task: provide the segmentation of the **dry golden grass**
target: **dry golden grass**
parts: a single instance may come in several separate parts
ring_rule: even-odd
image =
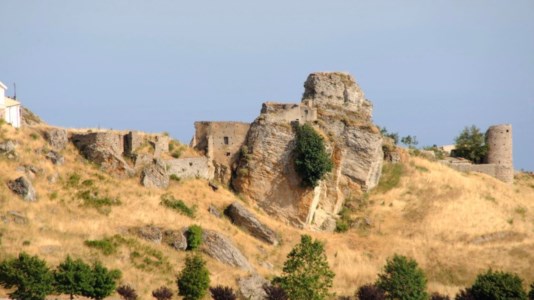
[[[410,158],[404,167],[404,173],[398,186],[386,192],[370,194],[368,207],[362,213],[372,221],[372,226],[365,230],[353,229],[344,234],[317,232],[296,229],[274,219],[248,203],[260,220],[281,234],[281,246],[274,247],[261,242],[234,226],[226,218],[218,219],[206,212],[210,203],[222,210],[233,201],[241,201],[227,189],[211,190],[204,180],[172,181],[168,191],[142,188],[136,179],[117,179],[109,176],[79,156],[72,144],[64,150],[65,165],[54,166],[35,150],[48,147],[42,137],[29,136],[40,131],[36,128],[14,129],[5,125],[0,128],[1,138],[17,140],[17,161],[0,158],[0,180],[3,184],[0,190],[0,216],[11,210],[22,212],[30,220],[28,225],[1,224],[1,240],[0,257],[13,256],[23,251],[43,257],[54,267],[68,254],[90,261],[98,259],[108,266],[123,270],[121,282],[133,285],[144,299],[150,299],[150,292],[163,284],[175,289],[175,276],[182,267],[186,253],[175,251],[169,247],[138,240],[141,245],[160,251],[167,258],[172,270],[157,272],[137,268],[130,263],[130,250],[124,246],[115,254],[108,256],[84,246],[84,240],[100,239],[118,234],[126,236],[126,228],[151,224],[171,229],[179,229],[194,224],[223,233],[231,238],[261,274],[268,278],[279,274],[288,253],[300,239],[300,235],[306,233],[324,241],[330,264],[336,274],[333,291],[340,295],[352,295],[358,286],[375,281],[387,258],[397,253],[415,258],[429,277],[429,290],[453,295],[459,288],[471,284],[477,273],[489,267],[517,273],[528,283],[534,281],[534,275],[528,267],[534,265],[534,178],[524,175],[511,186],[483,174],[461,174],[445,166],[417,157]],[[81,181],[91,180],[102,195],[119,198],[122,204],[111,208],[109,214],[103,214],[92,208],[82,206],[82,202],[75,195],[77,189],[66,187],[71,174],[80,174]],[[8,190],[5,183],[23,174],[15,169],[22,165],[30,165],[43,169],[32,180],[38,192],[39,201],[33,203],[25,202]],[[218,284],[236,287],[236,279],[246,273],[207,258],[213,285]],[[198,205],[197,218],[190,219],[160,205],[160,196],[169,192],[189,205]],[[500,232],[498,237],[479,244],[472,242],[481,236]],[[53,184],[47,179],[55,173],[59,179]],[[265,261],[274,265],[273,271],[262,266]]]

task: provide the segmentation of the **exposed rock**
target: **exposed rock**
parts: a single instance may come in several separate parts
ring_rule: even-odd
[[[134,162],[134,166],[135,170],[140,170],[148,165],[152,162],[154,158],[153,155],[149,154],[141,153],[137,153],[139,154],[132,154],[132,155]]]
[[[40,117],[35,114],[27,108],[23,106],[21,106],[21,122],[23,126],[31,126],[39,124],[42,124],[43,122],[40,118]]]
[[[12,222],[19,225],[23,225],[28,223],[28,218],[21,213],[22,212],[14,211],[8,211],[6,215],[1,216],[2,221],[7,224],[7,223]]]
[[[245,229],[249,233],[253,236],[257,238],[273,245],[278,245],[279,243],[276,233],[271,229],[264,224],[263,224],[249,211],[239,202],[234,202],[225,210],[225,214],[231,219],[234,224]]]
[[[47,178],[48,182],[53,184],[56,183],[59,177],[59,174],[58,173],[54,173],[52,174],[47,176]]]
[[[214,205],[210,204],[208,208],[208,212],[218,218],[221,218],[222,217],[221,213]]]
[[[66,146],[68,142],[68,137],[67,132],[65,129],[55,128],[51,128],[45,132],[45,139],[47,140],[51,147],[57,151],[59,151],[63,150]]]
[[[336,219],[333,219],[335,218],[329,216],[323,221],[320,228],[324,231],[331,232],[335,231],[336,227]]]
[[[238,267],[245,270],[249,271],[253,271],[253,268],[246,258],[241,252],[233,243],[229,238],[217,232],[209,230],[203,230],[201,250],[208,255],[212,257],[218,261],[231,266]]]
[[[163,236],[162,229],[152,225],[145,225],[147,226],[132,228],[132,232],[141,238],[142,238],[148,241],[159,244],[162,240]]]
[[[50,160],[53,164],[58,165],[62,165],[64,162],[64,156],[59,153],[53,150],[51,150],[46,154],[46,158]]]
[[[9,140],[6,141],[0,144],[0,155],[4,155],[5,156],[9,159],[13,159],[16,158],[16,145],[13,141]]]
[[[254,300],[264,300],[267,296],[263,288],[264,285],[268,285],[269,283],[268,281],[259,275],[255,274],[239,279],[238,284],[240,292],[245,299]]]
[[[23,197],[23,199],[27,201],[32,202],[37,200],[37,197],[36,192],[31,183],[25,176],[21,176],[15,180],[12,180],[8,182],[8,187],[15,193]]]
[[[494,242],[519,242],[525,239],[525,234],[512,231],[500,231],[484,234],[470,240],[470,243],[478,245],[483,244]]]
[[[219,188],[219,186],[215,183],[211,181],[208,182],[208,183],[210,187],[211,187],[213,191],[217,191]]]
[[[157,188],[166,189],[169,184],[169,176],[167,172],[167,168],[165,162],[160,159],[154,159],[152,164],[145,167],[142,172],[141,177],[141,182],[143,186],[151,188]]]
[[[184,233],[188,230],[187,229],[184,229],[180,230],[167,230],[163,232],[163,242],[168,245],[179,251],[184,251],[188,248],[187,239]]]

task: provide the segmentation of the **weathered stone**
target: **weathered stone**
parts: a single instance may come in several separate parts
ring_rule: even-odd
[[[37,197],[36,192],[31,183],[25,176],[21,176],[15,180],[12,180],[8,182],[8,187],[15,193],[23,197],[23,199],[27,201],[32,202],[37,200]]]
[[[245,270],[249,271],[253,271],[253,268],[246,258],[241,252],[233,243],[229,238],[217,232],[209,230],[204,230],[202,235],[202,239],[201,250],[205,253],[218,261],[231,266],[238,267]]]
[[[7,223],[12,222],[19,225],[23,225],[28,223],[28,218],[21,213],[22,212],[14,211],[8,211],[7,214],[2,216],[1,218],[3,222],[7,224]]]
[[[242,278],[238,279],[238,284],[240,292],[245,299],[254,300],[264,300],[267,296],[263,288],[264,285],[268,285],[270,283],[266,279],[261,276],[257,274],[255,274]]]
[[[46,154],[46,158],[50,160],[53,164],[58,165],[62,165],[64,162],[64,156],[59,153],[53,150],[51,150]]]
[[[148,165],[152,163],[154,158],[153,155],[144,153],[137,153],[131,155],[133,158],[134,162],[134,166],[135,170],[140,170]]]
[[[63,150],[66,146],[68,142],[68,137],[67,132],[65,129],[55,128],[50,128],[52,129],[48,129],[45,133],[45,138],[48,142],[51,147],[57,151],[59,151]]]
[[[16,148],[16,144],[11,140],[8,140],[0,144],[0,154],[5,155],[11,154],[15,153]]]
[[[141,177],[141,182],[143,186],[151,188],[157,188],[166,189],[169,184],[169,176],[167,172],[167,168],[165,162],[160,159],[154,159],[152,164],[145,167],[142,172]]]
[[[179,251],[184,251],[188,248],[187,239],[184,233],[188,230],[187,229],[184,229],[180,230],[167,230],[163,232],[163,242],[168,245]]]
[[[169,175],[173,174],[178,177],[183,179],[188,178],[195,178],[212,179],[213,175],[211,170],[209,161],[207,157],[195,157],[191,158],[182,158],[165,160],[168,167],[168,173]]]
[[[270,244],[274,245],[278,245],[279,243],[276,233],[271,229],[264,224],[263,224],[249,211],[239,202],[234,202],[225,210],[225,214],[231,219],[234,224],[245,229],[249,233],[253,236]]]
[[[151,242],[159,244],[162,240],[163,236],[162,229],[152,225],[145,225],[147,226],[133,228],[132,230],[135,234],[141,238]]]
[[[209,181],[208,184],[213,191],[217,191],[219,188],[219,186],[215,183],[211,181]]]
[[[214,205],[210,204],[208,208],[208,212],[218,218],[221,218],[222,216],[220,212]]]

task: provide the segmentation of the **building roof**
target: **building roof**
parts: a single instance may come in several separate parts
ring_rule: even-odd
[[[7,90],[7,86],[5,86],[1,81],[0,83],[0,88],[4,88],[2,89]]]
[[[20,102],[17,101],[8,97],[5,97],[5,107],[20,106]]]

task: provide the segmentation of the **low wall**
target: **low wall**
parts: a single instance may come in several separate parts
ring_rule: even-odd
[[[514,175],[514,170],[512,166],[501,165],[495,164],[481,164],[459,163],[451,163],[447,161],[439,161],[442,163],[458,171],[463,172],[477,172],[486,174],[496,178],[504,182],[509,183],[513,183]]]
[[[208,180],[213,178],[213,173],[209,165],[209,161],[207,157],[198,157],[194,158],[183,158],[167,160],[166,163],[168,170],[168,174],[171,175],[173,174],[180,178],[203,178]]]

